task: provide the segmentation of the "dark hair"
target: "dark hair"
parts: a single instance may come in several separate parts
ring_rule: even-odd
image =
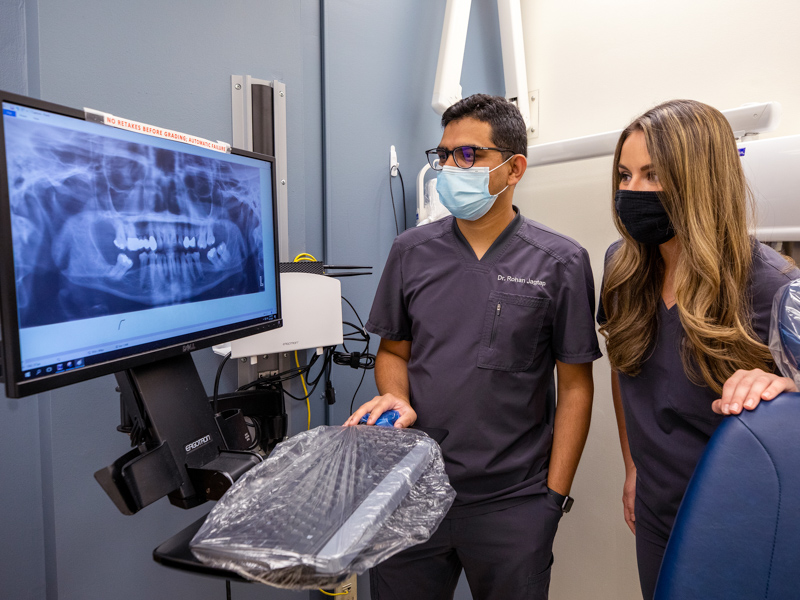
[[[510,149],[516,154],[527,156],[527,135],[525,123],[516,105],[502,97],[483,94],[475,94],[457,102],[446,110],[442,117],[442,126],[446,127],[449,123],[468,117],[489,124],[492,132],[491,137],[492,143],[497,147]]]

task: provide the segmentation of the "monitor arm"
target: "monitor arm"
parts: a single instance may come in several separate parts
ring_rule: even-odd
[[[134,448],[107,467],[96,472],[95,477],[123,514],[133,514],[166,494],[172,504],[184,508],[191,508],[207,501],[219,499],[242,474],[263,459],[255,452],[230,450],[223,437],[191,356],[189,353],[131,369],[116,374],[121,395],[123,431],[130,429]]]

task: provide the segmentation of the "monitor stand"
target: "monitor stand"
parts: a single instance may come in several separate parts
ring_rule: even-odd
[[[229,450],[221,433],[191,355],[185,354],[126,370],[117,374],[123,410],[123,420],[131,424],[122,430],[129,431],[134,449],[107,467],[95,473],[95,477],[123,514],[133,514],[166,494],[171,503],[182,508],[191,508],[207,501],[219,499],[241,475],[263,459],[255,452]]]

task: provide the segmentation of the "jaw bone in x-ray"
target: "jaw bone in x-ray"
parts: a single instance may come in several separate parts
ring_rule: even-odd
[[[11,199],[15,230],[25,233],[14,238],[21,325],[39,325],[45,323],[260,291],[261,282],[247,275],[246,261],[255,261],[263,274],[259,169],[156,147],[133,144],[111,137],[88,136],[68,130],[38,127],[26,122],[24,141],[7,152],[14,171]],[[47,289],[57,293],[58,302],[44,310],[23,296]]]

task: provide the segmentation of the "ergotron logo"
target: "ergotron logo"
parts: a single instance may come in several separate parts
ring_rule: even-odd
[[[288,346],[292,345],[296,345],[300,342],[298,341],[291,341],[287,342],[284,342],[283,345]]]
[[[210,434],[209,434],[195,441],[190,443],[185,446],[185,451],[188,453],[210,442],[211,438]]]

